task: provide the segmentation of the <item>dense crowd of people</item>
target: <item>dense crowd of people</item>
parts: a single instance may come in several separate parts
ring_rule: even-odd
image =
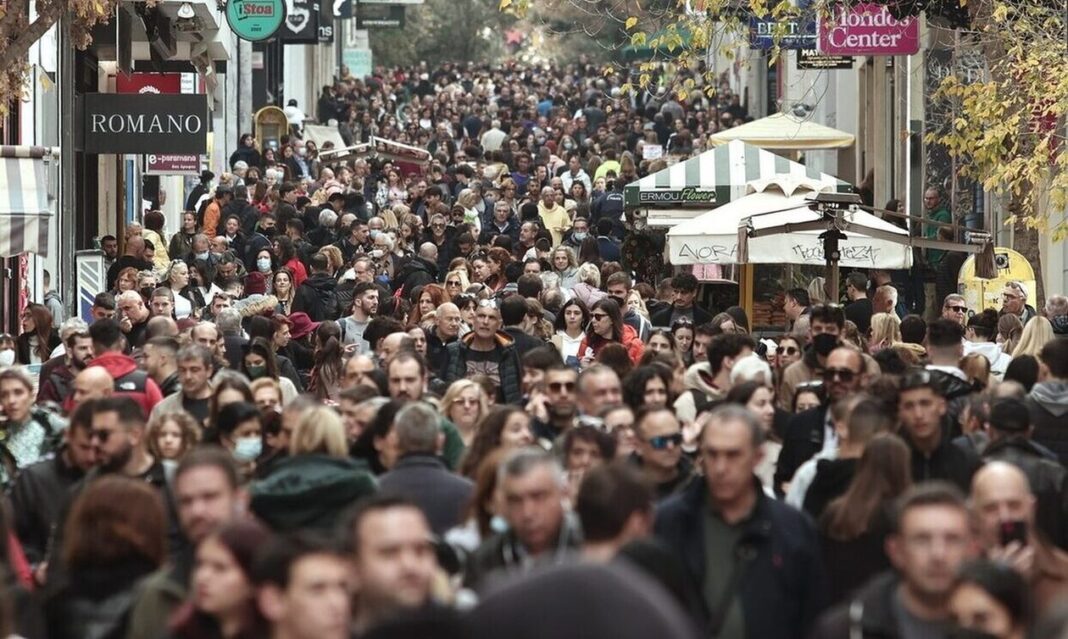
[[[263,151],[245,134],[224,175],[205,174],[188,196],[179,232],[167,238],[159,210],[101,242],[108,266],[106,288],[93,299],[90,321],[64,317],[62,303],[28,304],[19,335],[0,337],[1,479],[10,506],[1,512],[0,636],[57,639],[441,637],[994,637],[1065,637],[1068,620],[1068,425],[1068,298],[1051,294],[1036,312],[1034,292],[1018,281],[1004,287],[1000,309],[969,308],[962,296],[949,293],[936,313],[909,314],[898,298],[908,293],[885,271],[847,273],[844,297],[817,302],[804,287],[783,292],[788,326],[757,332],[741,307],[703,309],[698,278],[684,269],[647,282],[625,264],[622,186],[659,166],[642,158],[646,143],[689,155],[709,133],[748,117],[725,87],[710,99],[699,82],[690,102],[665,94],[628,102],[595,68],[445,67],[359,79],[344,75],[322,92],[317,117],[340,122],[347,142],[378,136],[424,148],[433,156],[424,173],[374,155],[334,159],[294,133]]]

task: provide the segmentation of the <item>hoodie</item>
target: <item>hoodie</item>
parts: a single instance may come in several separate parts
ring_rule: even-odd
[[[1062,465],[1068,464],[1068,380],[1053,379],[1048,381],[1036,383],[1026,400],[1029,410],[1033,427],[1033,441],[1050,448],[1057,456]]]
[[[1068,337],[1068,315],[1057,315],[1050,319],[1054,333],[1057,337],[1061,337],[1063,338]]]
[[[150,378],[146,372],[139,369],[134,359],[120,352],[110,351],[97,356],[89,362],[89,366],[99,366],[104,368],[113,379],[114,395],[119,396],[127,396],[135,400],[142,408],[146,418],[151,414],[152,410],[162,399],[162,394],[156,382]]]
[[[693,422],[698,412],[698,402],[702,404],[702,408],[709,403],[722,401],[726,394],[714,385],[711,365],[707,362],[700,362],[690,366],[684,376],[684,384],[688,391],[683,393],[675,400],[674,407],[677,416],[681,422]]]
[[[436,282],[438,270],[437,264],[419,256],[414,256],[405,262],[393,279],[393,286],[395,290],[401,290],[406,297],[416,288]]]

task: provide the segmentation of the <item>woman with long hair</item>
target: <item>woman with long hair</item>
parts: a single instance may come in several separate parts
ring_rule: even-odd
[[[152,245],[154,249],[152,262],[156,271],[161,272],[166,269],[171,260],[168,250],[168,245],[164,233],[165,216],[160,210],[149,210],[144,213],[142,237]]]
[[[216,275],[214,267],[210,264],[208,260],[196,259],[190,263],[189,278],[190,281],[189,286],[195,290],[197,295],[203,300],[205,306],[209,306],[217,293],[223,292],[222,290],[214,281]]]
[[[651,409],[670,407],[674,399],[671,392],[672,383],[671,372],[664,367],[648,365],[636,368],[622,381],[623,401],[636,412],[643,407]]]
[[[494,292],[498,292],[503,289],[508,282],[507,278],[504,271],[513,260],[512,256],[506,249],[499,247],[494,247],[489,250],[486,257],[486,263],[489,274],[485,282]]]
[[[59,346],[61,342],[58,330],[53,327],[53,321],[51,313],[45,305],[30,303],[21,314],[21,322],[22,332],[16,340],[16,362],[26,365],[43,363],[51,359],[53,350]]]
[[[66,584],[48,599],[44,607],[49,639],[119,638],[125,636],[129,613],[134,605],[138,583],[159,568],[167,557],[167,520],[159,491],[148,483],[114,475],[104,475],[87,485],[74,502],[65,522],[61,552],[66,572]]]
[[[263,441],[264,437],[263,417],[258,408],[253,402],[246,401],[230,402],[220,408],[216,420],[216,426],[213,434],[216,442],[230,453],[246,478],[250,478],[255,474],[257,460],[263,455]]]
[[[668,329],[654,329],[651,333],[647,344],[646,353],[659,353],[664,352],[676,354],[676,341],[674,336]]]
[[[293,283],[294,287],[299,287],[308,277],[306,269],[297,254],[295,245],[292,240],[287,236],[281,235],[275,237],[272,246],[278,263],[288,269],[293,273]]]
[[[956,584],[948,600],[948,608],[954,625],[958,631],[965,631],[958,635],[951,632],[949,636],[986,637],[992,639],[1025,639],[1034,620],[1035,603],[1032,599],[1032,587],[1013,565],[1007,563],[983,559],[967,562],[958,571]]]
[[[252,564],[257,551],[271,540],[269,531],[253,519],[237,519],[208,535],[197,547],[195,563],[191,578],[190,597],[176,612],[171,623],[171,636],[175,639],[256,639],[269,635],[269,626],[259,613],[255,599],[255,589],[251,576]]]
[[[116,296],[121,293],[130,290],[137,290],[138,269],[132,266],[123,268],[117,273],[115,284],[115,288],[110,292]]]
[[[530,416],[517,406],[503,405],[492,408],[478,425],[474,439],[466,451],[460,465],[460,474],[469,478],[473,478],[483,459],[499,448],[514,449],[533,444],[534,438],[530,424]]]
[[[1038,357],[1041,350],[1047,343],[1055,338],[1050,320],[1042,316],[1035,316],[1029,320],[1023,329],[1018,343],[1011,353],[1013,358],[1023,355]]]
[[[839,601],[872,576],[891,567],[884,548],[884,540],[891,528],[892,517],[887,507],[911,486],[911,451],[897,435],[882,433],[874,436],[865,447],[849,487],[843,495],[830,502],[820,517],[819,532],[825,564],[828,568],[832,601]]]
[[[440,409],[443,415],[455,424],[466,447],[470,447],[476,435],[479,422],[485,417],[489,409],[489,398],[481,386],[473,381],[466,379],[461,379],[450,384],[442,399]]]
[[[404,403],[398,400],[391,400],[379,408],[371,421],[351,446],[350,455],[355,459],[364,461],[375,475],[380,475],[391,469],[396,462],[399,455],[397,444],[396,435],[393,431],[393,421],[398,411],[403,407]]]
[[[725,398],[725,402],[742,405],[758,418],[764,433],[764,442],[761,446],[762,458],[755,471],[766,490],[774,490],[774,474],[778,457],[783,445],[776,440],[774,427],[775,411],[775,394],[769,380],[764,381],[746,381],[733,385]]]
[[[561,311],[557,314],[554,326],[556,332],[551,341],[560,353],[563,360],[569,366],[577,369],[584,354],[580,348],[586,337],[585,328],[590,322],[590,314],[588,309],[582,301],[576,298],[572,298],[563,304]]]
[[[598,240],[595,236],[591,235],[585,238],[580,245],[578,255],[578,264],[593,264],[599,268],[603,262],[599,247]]]
[[[444,283],[446,298],[452,300],[466,290],[470,285],[466,270],[457,269],[451,271],[446,275]]]
[[[329,320],[320,323],[314,334],[314,362],[309,379],[308,391],[322,401],[337,402],[340,390],[340,383],[343,376],[344,366],[340,328],[337,322]]]
[[[277,270],[273,275],[271,281],[272,294],[278,299],[278,304],[276,308],[276,312],[287,316],[291,311],[295,293],[295,287],[293,281],[293,274],[288,268],[282,267]]]
[[[408,323],[410,327],[420,326],[426,316],[436,311],[438,307],[450,299],[446,293],[446,289],[439,284],[433,283],[428,283],[419,290],[418,295],[413,301],[413,309]]]
[[[200,310],[203,306],[203,298],[199,300],[200,306],[195,305],[194,300],[182,293],[189,293],[192,289],[190,285],[190,274],[188,265],[183,261],[177,259],[170,263],[163,277],[164,285],[171,289],[174,297],[174,311],[176,319],[181,320]]]
[[[559,246],[552,251],[551,258],[553,271],[560,277],[560,287],[563,289],[568,289],[575,285],[577,281],[578,262],[574,251],[571,247],[565,246]]]
[[[178,232],[173,235],[168,246],[168,253],[172,259],[179,259],[186,260],[192,253],[193,239],[197,233],[196,212],[192,211],[185,211],[182,215],[182,225]]]
[[[636,364],[640,360],[644,350],[644,343],[640,340],[632,327],[623,323],[622,316],[619,305],[613,298],[603,298],[593,304],[590,313],[590,323],[586,336],[578,349],[584,358],[588,347],[592,352],[592,356],[596,357],[606,344],[617,343],[624,347],[632,363]]]
[[[1024,326],[1019,318],[1015,314],[1002,314],[998,321],[997,327],[998,331],[996,342],[1001,345],[1003,352],[1011,356],[1014,352],[1021,339]]]
[[[212,387],[212,394],[209,401],[209,411],[208,424],[211,429],[216,429],[219,412],[224,405],[241,401],[253,403],[253,397],[246,378],[238,372],[224,369],[215,375]],[[218,436],[212,432],[210,437],[206,437],[209,441]]]
[[[681,317],[673,322],[672,326],[670,327],[671,333],[675,338],[676,350],[683,358],[685,363],[689,365],[693,363],[692,347],[695,337],[695,328],[692,320],[685,317]]]
[[[897,343],[901,342],[900,321],[896,313],[874,313],[870,321],[870,335],[868,339],[869,351],[874,354]]]

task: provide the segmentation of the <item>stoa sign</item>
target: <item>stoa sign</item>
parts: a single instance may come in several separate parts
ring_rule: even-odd
[[[919,24],[916,17],[908,17],[898,20],[890,14],[885,4],[861,3],[854,5],[838,4],[833,7],[829,17],[821,17],[818,26],[818,52],[828,55],[907,55],[917,53],[919,49]]]
[[[227,21],[231,29],[239,38],[253,42],[265,40],[274,36],[286,18],[286,3],[282,0],[228,0],[226,8]]]
[[[206,154],[209,120],[206,95],[106,94],[85,94],[84,103],[84,151],[88,153],[109,154],[144,154],[147,150],[164,154]]]

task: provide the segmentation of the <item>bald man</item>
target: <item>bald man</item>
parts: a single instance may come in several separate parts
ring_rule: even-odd
[[[414,348],[414,341],[406,332],[396,332],[388,335],[381,341],[377,355],[380,364],[384,369],[392,357],[400,350],[405,347],[410,349]]]
[[[993,461],[984,465],[973,477],[971,492],[971,505],[974,512],[979,542],[983,551],[990,559],[1007,563],[1015,568],[1030,582],[1037,610],[1040,614],[1058,595],[1063,593],[1068,580],[1068,555],[1045,540],[1044,535],[1036,534],[1035,524],[1036,502],[1025,475],[1019,468],[1007,462]]]
[[[98,366],[89,366],[78,374],[74,379],[71,410],[88,400],[109,397],[114,393],[114,380],[105,368]]]

